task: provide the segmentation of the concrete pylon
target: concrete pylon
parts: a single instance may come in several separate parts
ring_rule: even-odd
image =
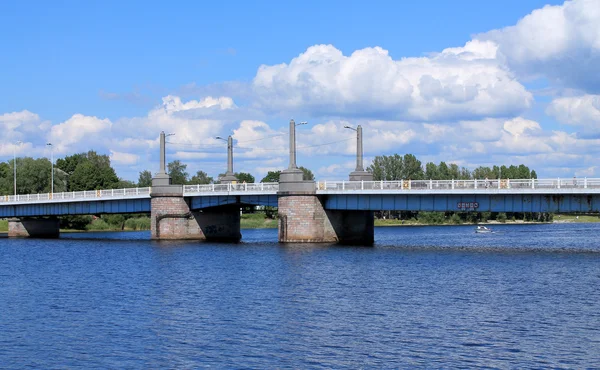
[[[289,145],[289,156],[290,156],[288,169],[281,171],[279,183],[279,192],[302,192],[304,193],[309,192],[315,193],[315,182],[311,180],[307,181],[303,181],[303,171],[298,168],[296,164],[296,154],[295,131],[296,122],[291,118],[289,125],[289,136],[290,140]]]
[[[229,134],[227,142],[228,156],[227,167],[227,171],[223,177],[218,181],[221,183],[228,183],[237,182],[237,179],[238,180],[233,171],[233,147],[232,136],[230,135]]]
[[[362,132],[362,128],[359,124],[356,130],[357,134],[357,144],[356,167],[355,171],[351,172],[349,176],[349,181],[373,181],[373,174],[370,172],[364,170],[363,163],[363,155]]]

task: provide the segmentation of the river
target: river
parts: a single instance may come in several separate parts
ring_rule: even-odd
[[[148,232],[62,234],[59,240],[0,238],[0,369],[38,368],[42,369],[251,368],[578,368],[598,368],[600,361],[600,224],[494,225],[495,234],[474,234],[474,226],[376,227],[374,248],[311,244],[278,245],[276,230],[243,230],[242,244],[150,241]]]

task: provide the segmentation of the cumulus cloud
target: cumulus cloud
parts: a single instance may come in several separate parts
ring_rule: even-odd
[[[332,45],[314,45],[287,64],[260,67],[253,81],[253,86],[258,102],[263,108],[285,111],[306,110],[315,115],[364,116],[411,120],[452,120],[458,118],[478,118],[516,115],[531,105],[533,97],[496,58],[496,46],[493,42],[473,40],[462,47],[445,49],[440,53],[428,57],[393,60],[387,51],[379,47],[360,49],[346,57]]]
[[[517,22],[514,26],[507,27],[475,36],[477,40],[492,41],[498,45],[499,56],[506,61],[507,65],[521,76],[532,78],[539,77],[546,77],[565,86],[592,92],[600,92],[600,0],[573,0],[558,6],[547,6],[537,9]]]
[[[139,160],[140,156],[132,153],[119,152],[112,150],[110,150],[110,158],[113,163],[125,165],[130,165],[137,164]]]
[[[59,153],[66,153],[70,151],[87,150],[92,143],[97,149],[102,149],[106,148],[106,141],[110,139],[110,135],[112,124],[110,120],[97,118],[92,116],[85,116],[81,114],[76,114],[66,121],[51,127],[48,137],[49,141],[53,144],[55,151]]]
[[[552,101],[546,109],[546,113],[556,118],[559,122],[574,126],[580,129],[583,135],[596,135],[600,133],[600,95],[584,95],[582,96],[557,98]]]

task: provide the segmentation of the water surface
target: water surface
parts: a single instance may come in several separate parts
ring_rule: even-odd
[[[475,234],[473,226],[407,227],[376,228],[373,248],[312,244],[277,244],[276,230],[243,230],[242,244],[201,243],[185,241],[149,242],[149,232],[63,234],[60,239],[0,239],[0,367],[9,369],[36,368],[371,368],[476,368],[592,368],[600,366],[600,268],[599,224],[554,224],[546,225],[497,225],[495,234]]]

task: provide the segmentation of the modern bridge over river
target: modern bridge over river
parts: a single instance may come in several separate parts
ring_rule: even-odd
[[[388,181],[317,181],[312,184],[314,193],[321,203],[325,212],[342,211],[374,211],[385,210],[408,211],[469,211],[510,212],[576,212],[587,213],[600,211],[600,179],[580,179],[577,183],[570,179],[529,179],[507,180],[410,180]],[[15,218],[29,224],[28,235],[35,235],[41,223],[48,224],[47,218],[70,215],[137,213],[152,213],[151,195],[152,187],[140,188],[98,190],[44,194],[11,195],[0,198],[0,218]],[[253,205],[279,207],[280,183],[226,183],[228,184],[186,185],[182,187],[182,194],[190,213],[195,212],[201,213],[224,207],[239,207],[243,205]],[[52,234],[58,233],[55,219],[51,225]]]
[[[152,187],[43,194],[12,195],[0,197],[0,218],[9,218],[9,236],[58,236],[58,216],[79,215],[151,213],[151,234],[153,239],[194,239],[237,240],[241,239],[239,207],[243,205],[253,205],[279,207],[279,242],[342,242],[368,244],[373,242],[373,212],[382,210],[415,211],[563,212],[600,212],[600,179],[562,179],[426,180],[372,181],[372,174],[363,170],[361,128],[357,129],[357,169],[349,174],[350,181],[304,181],[302,172],[296,165],[295,139],[295,122],[290,120],[290,166],[282,172],[278,183],[237,183],[233,170],[231,137],[228,143],[228,169],[220,184],[196,185],[173,185],[165,169],[165,133],[160,135],[160,169],[153,179]]]

